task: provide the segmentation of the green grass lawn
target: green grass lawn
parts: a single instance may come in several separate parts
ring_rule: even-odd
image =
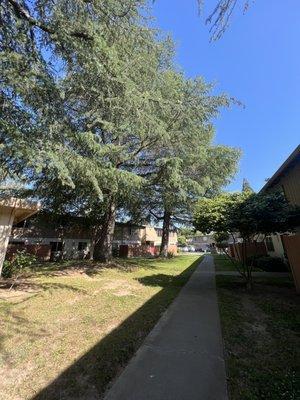
[[[222,271],[233,271],[238,272],[236,265],[236,261],[234,264],[225,254],[214,254],[213,257],[214,257],[215,267],[217,272]],[[262,270],[256,267],[253,267],[253,272],[262,272]]]
[[[213,255],[215,264],[216,271],[237,271],[236,267],[235,266],[231,260],[223,254],[215,254]]]
[[[100,399],[108,384],[123,368],[192,273],[198,263],[198,255],[183,255],[170,260],[148,259],[135,259],[120,261],[105,267],[85,262],[55,264],[51,263],[44,264],[34,272],[30,272],[10,291],[0,281],[0,346],[1,350],[0,367],[1,374],[0,387],[0,398],[7,400],[44,399],[53,400]]]
[[[299,382],[300,370],[300,303],[295,291],[293,282],[288,278],[256,278],[253,292],[247,292],[240,278],[232,276],[216,276],[217,287],[224,343],[230,398],[232,400],[295,400],[300,398],[300,386]]]

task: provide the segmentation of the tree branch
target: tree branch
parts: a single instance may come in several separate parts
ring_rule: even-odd
[[[55,30],[46,25],[32,17],[26,8],[25,8],[19,3],[15,0],[8,0],[9,4],[10,3],[14,10],[16,15],[19,19],[25,20],[32,26],[34,26],[52,35],[57,33]],[[93,40],[93,37],[86,32],[82,31],[71,31],[69,36],[75,37],[80,39],[89,40],[89,41]]]

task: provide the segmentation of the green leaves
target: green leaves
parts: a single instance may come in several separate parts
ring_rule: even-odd
[[[290,206],[281,192],[265,193],[254,194],[249,191],[245,191],[241,193],[223,193],[211,199],[200,199],[197,203],[194,219],[195,227],[199,230],[206,233],[213,232],[222,233],[226,232],[231,233],[239,232],[244,239],[251,239],[260,234],[282,233],[293,230],[299,223],[299,210]]]

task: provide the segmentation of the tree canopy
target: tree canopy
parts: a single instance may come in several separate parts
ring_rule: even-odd
[[[53,211],[83,216],[101,224],[95,244],[98,257],[107,261],[112,255],[112,237],[118,212],[130,213],[135,203],[140,205],[148,195],[147,208],[155,213],[158,209],[166,221],[162,248],[166,249],[171,218],[189,215],[198,195],[214,193],[234,175],[239,152],[229,147],[212,145],[214,131],[211,121],[221,108],[231,103],[227,95],[212,95],[212,86],[200,78],[188,79],[175,67],[173,62],[174,48],[172,41],[150,26],[144,6],[146,2],[129,0],[122,2],[114,0],[90,2],[85,0],[38,0],[32,1],[4,0],[0,6],[1,19],[0,36],[1,65],[0,115],[0,170],[2,182],[8,179],[17,180],[24,184],[26,194],[42,199],[44,206]]]
[[[267,235],[278,233],[283,233],[292,232],[300,223],[300,209],[290,205],[282,192],[264,192],[256,194],[248,190],[241,193],[225,193],[210,199],[200,199],[197,204],[197,208],[194,217],[194,222],[195,228],[207,233],[214,232],[217,242],[221,243],[231,237],[235,243],[235,235],[237,232],[242,239],[242,248],[243,254],[242,261],[242,269],[239,268],[239,263],[235,264],[250,287],[252,286],[252,276],[253,258],[248,261],[247,246],[252,243],[255,245],[258,241],[263,241]]]

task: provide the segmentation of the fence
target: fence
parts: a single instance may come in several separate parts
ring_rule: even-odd
[[[40,244],[32,244],[28,245],[22,244],[14,244],[12,243],[8,245],[8,246],[6,254],[6,258],[7,260],[11,260],[13,258],[17,251],[24,251],[25,249],[26,253],[27,253],[35,255],[38,260],[45,261],[49,260],[51,255],[51,249],[50,245]]]
[[[287,255],[294,279],[297,292],[300,292],[300,234],[296,234],[298,235],[290,235],[292,236],[283,235],[282,238],[285,250]]]
[[[245,258],[248,258],[252,256],[266,256],[267,254],[266,246],[265,246],[264,242],[252,242],[250,243],[241,243],[231,244],[229,247],[229,252],[231,256],[232,257],[239,261],[245,261]]]

